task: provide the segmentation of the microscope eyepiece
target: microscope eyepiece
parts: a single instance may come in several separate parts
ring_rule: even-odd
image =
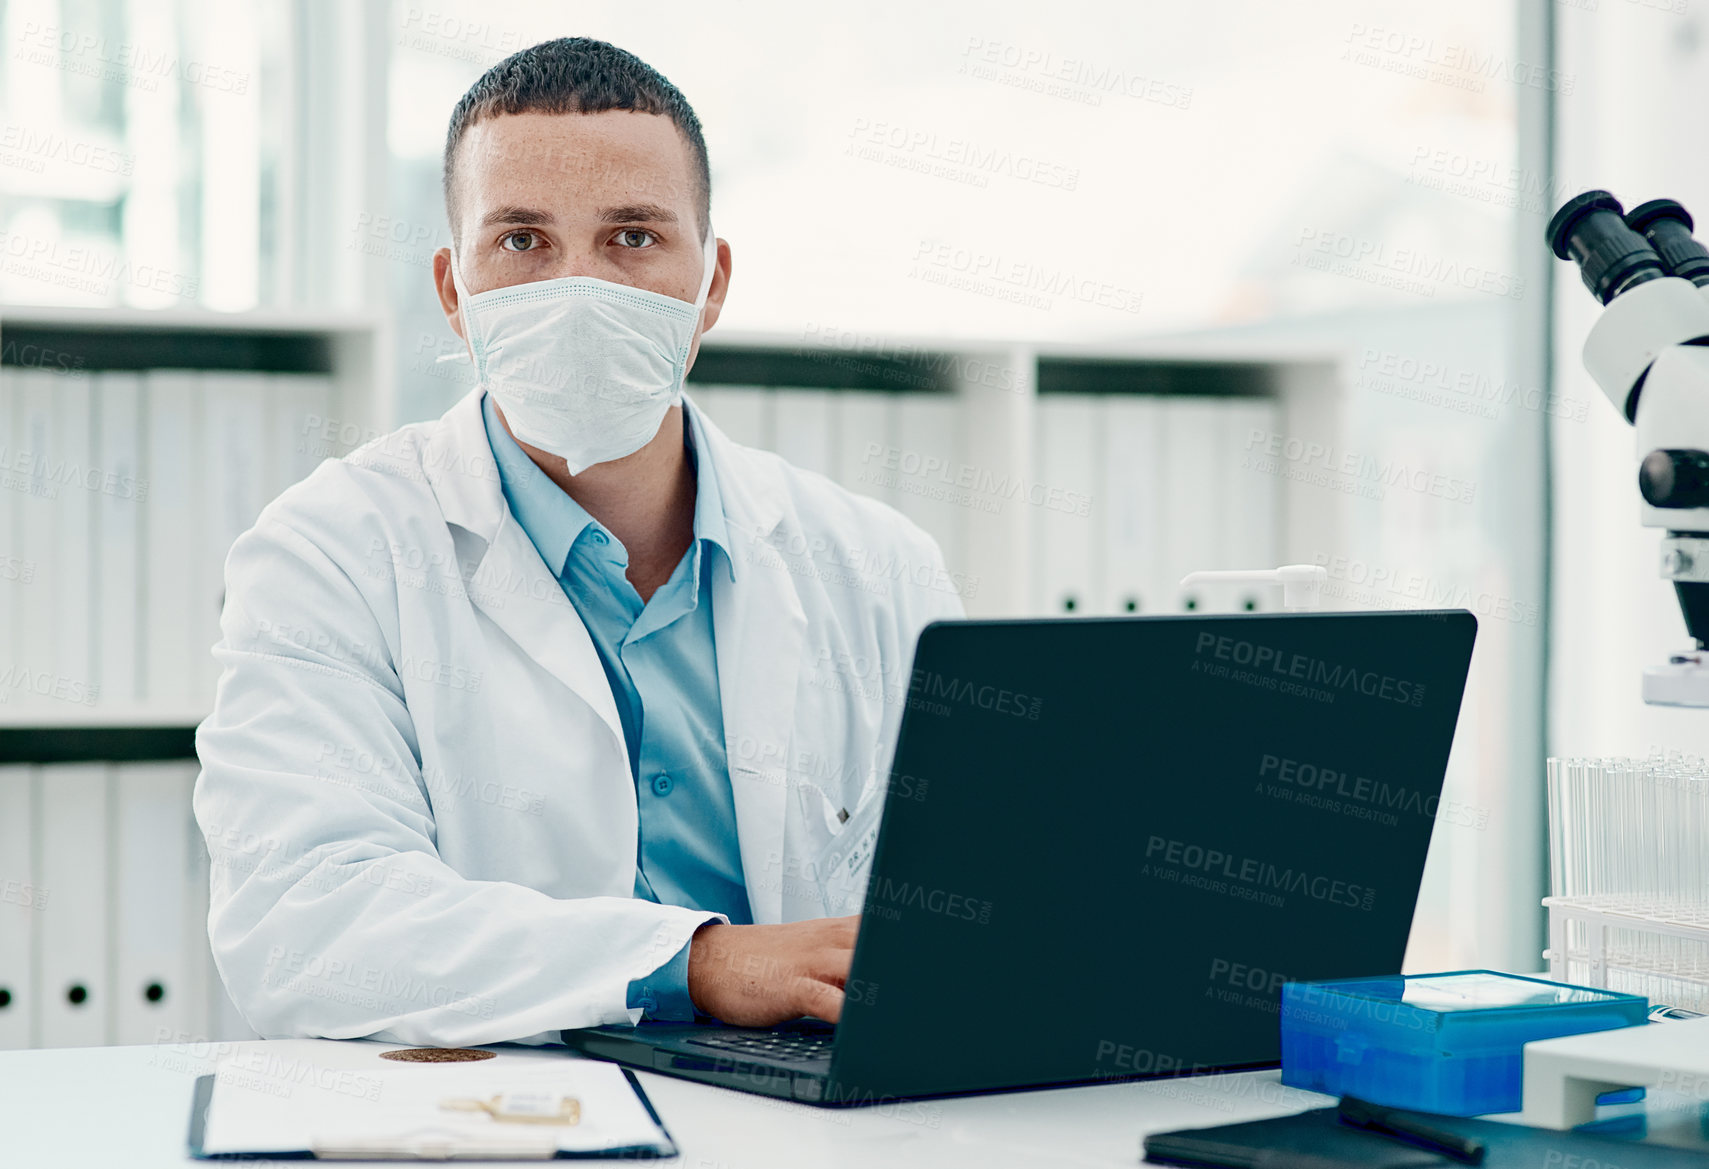
[[[1585,284],[1604,306],[1627,289],[1666,274],[1662,261],[1645,237],[1626,225],[1621,204],[1608,191],[1592,190],[1574,197],[1556,212],[1547,229],[1547,239],[1555,256],[1576,262]]]
[[[1634,231],[1644,235],[1662,263],[1668,274],[1688,279],[1700,287],[1709,285],[1709,249],[1692,237],[1694,224],[1691,216],[1681,204],[1672,199],[1657,199],[1645,203],[1627,213],[1624,221]]]
[[[1640,492],[1647,503],[1656,508],[1675,509],[1691,509],[1709,506],[1709,453],[1700,450],[1682,449],[1659,449],[1651,452],[1642,460],[1639,472]]]

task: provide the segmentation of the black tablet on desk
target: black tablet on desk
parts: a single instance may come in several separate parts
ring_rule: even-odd
[[[1318,1169],[1363,1166],[1379,1169],[1465,1169],[1462,1161],[1392,1138],[1340,1123],[1334,1107],[1260,1121],[1152,1134],[1141,1143],[1146,1162],[1209,1169],[1263,1165],[1304,1165],[1307,1157]],[[1485,1169],[1700,1169],[1709,1162],[1709,1142],[1699,1141],[1691,1148],[1618,1139],[1581,1130],[1558,1131],[1496,1121],[1408,1112],[1400,1114],[1426,1122],[1431,1128],[1476,1139],[1483,1149],[1478,1164]]]

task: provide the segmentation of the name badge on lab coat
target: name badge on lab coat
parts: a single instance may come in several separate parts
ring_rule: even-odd
[[[818,884],[827,916],[843,916],[861,911],[882,812],[886,785],[881,782],[870,785],[860,804],[823,851],[815,867]]]

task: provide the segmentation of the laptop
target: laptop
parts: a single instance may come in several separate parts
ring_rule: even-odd
[[[1284,981],[1389,974],[1400,970],[1434,823],[1470,811],[1443,807],[1441,790],[1477,628],[1471,612],[1444,611],[959,621],[934,623],[921,632],[862,911],[841,1025],[804,1020],[771,1029],[663,1023],[563,1031],[562,1041],[582,1053],[669,1075],[822,1106],[864,1105],[924,1097],[1275,1066],[1279,1059],[1279,990]]]

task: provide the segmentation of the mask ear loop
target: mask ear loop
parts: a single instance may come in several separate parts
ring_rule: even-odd
[[[701,285],[694,304],[698,314],[704,308],[712,280],[716,270],[717,250],[717,237],[709,224],[703,251],[703,273]]]
[[[455,239],[450,249],[450,262],[454,287],[458,295],[459,309],[462,314],[466,334],[472,332],[472,325],[470,309],[470,297],[461,279],[457,256],[458,250]],[[470,350],[472,346],[462,351],[455,351],[440,355],[435,360],[436,364],[448,362],[461,362],[473,364]]]
[[[701,284],[694,303],[696,328],[698,328],[709,292],[711,281],[716,270],[717,248],[717,237],[708,223],[703,253],[703,271]],[[692,344],[692,338],[690,345],[682,350],[675,379],[676,384],[675,397],[679,402],[686,383],[688,354]]]

